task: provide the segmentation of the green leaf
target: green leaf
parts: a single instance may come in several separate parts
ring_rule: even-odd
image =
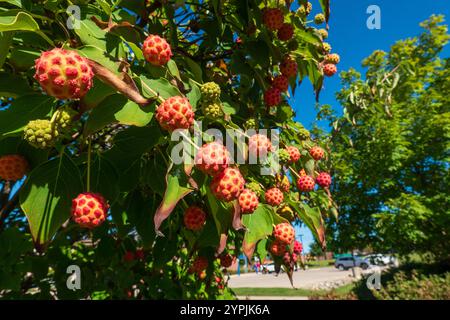
[[[119,193],[119,187],[117,183],[119,176],[115,168],[106,157],[101,154],[97,154],[93,159],[91,166],[91,179],[90,183],[92,192],[100,193],[108,200],[110,204],[114,203]]]
[[[30,31],[34,32],[38,34],[43,38],[50,44],[54,46],[53,41],[46,36],[43,32],[41,32],[38,24],[31,15],[25,12],[18,10],[8,10],[8,11],[0,13],[0,32],[11,31]]]
[[[5,61],[8,54],[10,45],[11,45],[14,32],[0,32],[0,70],[3,65]]]
[[[0,95],[4,96],[9,97],[15,98],[22,95],[30,94],[32,91],[31,87],[28,84],[22,77],[8,73],[0,73]],[[14,82],[14,86],[10,85]]]
[[[34,67],[35,60],[39,57],[41,53],[39,50],[21,46],[17,46],[19,47],[14,47],[11,51],[9,62],[13,65],[15,69],[20,70],[27,70]]]
[[[141,88],[142,95],[147,98],[152,98],[158,95],[165,99],[174,96],[180,96],[181,94],[179,90],[174,86],[165,78],[155,79],[149,79],[145,76],[141,75],[137,80],[137,86]]]
[[[27,218],[32,236],[34,241],[39,247],[49,242],[63,223],[70,218],[70,212],[72,199],[78,195],[83,190],[83,186],[78,168],[68,156],[64,154],[60,157],[54,158],[37,167],[31,172],[20,193],[20,205]]]
[[[244,239],[248,245],[253,244],[262,239],[263,239],[272,234],[273,226],[272,211],[271,207],[265,204],[259,204],[258,208],[251,214],[246,214],[242,216],[242,223],[247,229],[245,233]]]
[[[183,167],[179,165],[175,166],[174,167],[173,163],[169,166],[166,178],[166,188],[163,199],[155,214],[154,219],[155,229],[158,234],[162,234],[159,229],[163,221],[168,218],[178,202],[187,195],[194,190],[188,184],[186,175],[184,172]]]
[[[104,99],[97,107],[92,110],[87,121],[85,131],[88,134],[98,131],[109,124],[117,122],[126,125],[132,125],[142,127],[147,125],[152,120],[154,109],[154,104],[142,107],[132,101],[129,100],[124,96],[120,94],[113,94]]]
[[[10,107],[3,111],[0,111],[0,138],[22,131],[24,127],[31,120],[44,118],[51,114],[55,103],[54,97],[46,96],[39,94],[30,94],[28,95],[22,96],[13,101]]]

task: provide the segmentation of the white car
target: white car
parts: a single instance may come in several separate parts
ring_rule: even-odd
[[[267,264],[263,264],[261,267],[262,273],[271,273],[276,272],[275,268],[275,264],[273,263],[269,263]],[[283,272],[283,268],[280,268],[280,272]]]

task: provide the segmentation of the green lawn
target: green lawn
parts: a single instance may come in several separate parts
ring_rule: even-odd
[[[315,261],[310,261],[305,264],[310,268],[314,268],[325,267],[331,266],[333,265],[335,260],[333,259],[329,260],[325,260]]]
[[[241,296],[302,296],[321,295],[325,295],[328,291],[322,290],[299,289],[287,288],[236,288],[232,290],[234,291],[236,295]],[[350,284],[334,289],[334,293],[337,295],[343,295],[349,293],[353,288],[354,284]]]

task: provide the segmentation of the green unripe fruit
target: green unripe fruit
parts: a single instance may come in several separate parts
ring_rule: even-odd
[[[256,182],[251,182],[246,184],[246,188],[247,188],[255,192],[259,198],[264,192],[264,191],[260,184]]]
[[[246,120],[244,124],[244,128],[247,129],[258,129],[257,126],[257,122],[255,118],[250,118]]]
[[[324,51],[324,52],[328,53],[330,52],[332,48],[330,44],[325,42],[324,42],[322,46],[322,47]]]
[[[321,39],[327,39],[329,35],[327,30],[325,29],[319,29],[318,31],[319,35],[323,38]]]
[[[24,130],[24,139],[31,145],[37,148],[43,149],[53,147],[56,139],[59,134],[54,124],[49,120],[43,120],[39,119],[37,120],[33,120],[28,123]]]
[[[319,25],[325,22],[325,18],[324,14],[320,14],[322,13],[318,14],[314,17],[314,21],[316,25],[317,24]]]
[[[300,129],[298,133],[298,137],[302,140],[308,140],[310,137],[310,132],[306,129],[302,128],[304,129]]]
[[[214,101],[219,99],[221,94],[221,90],[219,85],[214,82],[208,82],[204,84],[203,84],[200,89],[202,97],[203,100]]]
[[[201,105],[203,115],[211,119],[215,119],[222,118],[224,115],[220,102],[217,101],[215,102],[204,101]]]
[[[72,118],[76,115],[76,111],[75,111],[71,108],[68,106],[64,106],[55,111],[58,113],[55,118],[54,122],[58,130],[62,131],[65,130],[69,129],[72,123]]]
[[[300,4],[299,9],[298,7],[297,13],[302,16],[305,16],[310,14],[312,10],[312,4],[309,2],[307,2],[306,6],[302,4]]]
[[[279,162],[285,164],[283,163],[288,163],[290,160],[290,156],[289,152],[285,149],[280,149],[278,153],[279,158]]]

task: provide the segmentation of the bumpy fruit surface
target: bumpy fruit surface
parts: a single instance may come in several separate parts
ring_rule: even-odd
[[[295,237],[295,233],[294,229],[290,223],[284,223],[277,224],[274,229],[274,238],[282,243],[290,245],[294,239]]]
[[[200,273],[205,270],[206,270],[208,266],[208,262],[207,258],[202,256],[198,256],[194,261],[191,268],[195,273]]]
[[[187,229],[195,231],[201,230],[206,221],[206,213],[200,208],[196,206],[192,206],[188,208],[187,208],[184,214],[183,220],[185,225]]]
[[[328,63],[330,64],[325,64],[323,67],[323,72],[326,76],[330,77],[334,75],[337,71],[337,68],[335,64]]]
[[[59,133],[55,125],[49,120],[41,119],[33,120],[28,123],[24,130],[24,138],[28,143],[37,148],[43,149],[48,148],[54,146],[55,141],[59,134]]]
[[[307,175],[306,171],[303,169],[302,168],[299,172],[299,176],[303,176]]]
[[[289,192],[290,188],[290,182],[287,176],[286,175],[276,174],[275,181],[276,179],[276,187],[280,189],[283,192]]]
[[[321,24],[325,22],[325,15],[320,13],[315,15],[314,20],[315,24]]]
[[[264,192],[264,191],[260,184],[256,182],[251,182],[247,184],[246,183],[246,188],[247,188],[255,192],[259,198]]]
[[[229,254],[223,254],[219,256],[221,267],[226,268],[232,267],[231,266],[233,262],[233,257]],[[219,279],[220,281],[220,278]]]
[[[58,113],[55,118],[55,122],[54,122],[59,131],[63,131],[68,129],[71,126],[73,117],[76,115],[76,111],[71,108],[68,106],[64,106],[57,110]]]
[[[301,156],[300,152],[298,148],[294,146],[288,146],[286,149],[288,152],[290,156],[290,161],[291,163],[295,163],[295,162],[299,161],[299,160]]]
[[[322,172],[317,176],[316,181],[318,185],[324,188],[328,188],[331,184],[332,180],[330,175],[329,174],[325,172]]]
[[[263,22],[266,27],[270,30],[277,30],[281,28],[284,20],[283,13],[280,9],[276,8],[265,8],[263,14]]]
[[[289,78],[292,77],[296,77],[298,69],[298,66],[296,61],[291,58],[292,57],[286,56],[288,57],[285,57],[280,65],[280,70],[282,74]]]
[[[200,89],[202,97],[202,99],[210,101],[215,101],[220,98],[221,93],[221,89],[219,85],[214,82],[208,82],[204,84],[203,84]]]
[[[325,58],[324,60],[329,63],[334,64],[338,64],[340,61],[340,56],[338,54],[334,53],[332,54],[328,54]]]
[[[330,44],[325,42],[322,44],[322,48],[325,53],[329,53],[330,52],[332,48]]]
[[[0,180],[12,181],[16,181],[20,179],[27,173],[29,169],[29,165],[27,160],[23,156],[15,154],[10,155],[5,155],[0,157]]]
[[[309,151],[309,152],[313,159],[317,161],[322,159],[324,156],[324,151],[321,147],[317,146],[313,146]]]
[[[218,102],[203,101],[201,104],[202,113],[208,118],[212,119],[216,119],[223,118],[224,115],[221,104],[217,101]]]
[[[99,226],[105,221],[109,207],[105,199],[99,194],[87,192],[79,194],[76,198],[72,200],[72,204],[71,213],[73,220],[82,227],[89,228],[94,228]]]
[[[308,140],[310,137],[310,133],[307,129],[303,128],[301,129],[299,129],[298,133],[298,137],[302,140]]]
[[[248,143],[249,150],[249,154],[250,156],[255,158],[260,157],[265,157],[272,149],[272,144],[270,140],[264,135],[260,134],[255,134],[249,138],[249,145]]]
[[[294,32],[294,28],[291,24],[287,23],[284,23],[278,31],[277,33],[278,39],[282,41],[286,41],[290,40],[293,36]]]
[[[288,91],[289,83],[289,79],[284,75],[279,75],[274,78],[272,83],[273,87],[278,88],[281,92],[285,92]]]
[[[175,96],[169,98],[159,105],[156,111],[156,118],[162,128],[170,132],[179,129],[187,129],[193,124],[194,120],[194,113],[188,99],[180,96]]]
[[[198,151],[195,157],[194,163],[198,169],[207,174],[214,176],[222,171],[229,166],[230,159],[230,155],[228,151],[225,146],[218,142],[212,142],[203,145]]]
[[[40,84],[43,90],[48,94],[59,99],[78,99],[83,97],[92,87],[94,74],[87,60],[74,51],[56,48],[49,51],[43,52],[40,57],[35,62],[35,67],[36,71],[34,77]]]
[[[296,253],[292,253],[292,254],[288,252],[285,252],[283,257],[283,261],[286,265],[290,265],[292,263],[290,262],[296,263],[298,259],[298,258]]]
[[[272,255],[277,256],[283,256],[286,251],[287,251],[286,245],[287,244],[283,242],[278,240],[276,240],[272,242],[269,247],[269,251],[270,251]]]
[[[249,189],[244,189],[238,198],[239,204],[242,214],[249,214],[254,212],[258,206],[259,202],[257,194],[253,191]]]
[[[301,4],[297,11],[297,13],[303,16],[305,15],[309,15],[311,13],[312,9],[312,4],[309,2],[307,2],[306,6],[303,4]]]
[[[301,253],[303,249],[302,243],[298,241],[294,241],[294,247],[293,249],[294,253],[301,254]]]
[[[257,129],[257,120],[254,118],[250,118],[246,120],[244,124],[244,128],[247,129]]]
[[[265,194],[265,197],[266,203],[270,204],[268,205],[276,206],[280,205],[283,201],[284,200],[284,196],[282,192],[279,188],[274,187],[269,189],[268,189]]]
[[[146,39],[143,44],[142,50],[144,55],[144,59],[153,65],[158,66],[166,65],[171,58],[172,54],[171,48],[165,39],[157,35],[149,35]]]
[[[280,149],[278,153],[279,158],[279,162],[283,164],[291,162],[290,161],[290,156],[289,152],[285,149]]]
[[[229,167],[224,170],[215,176],[212,181],[210,186],[211,190],[216,197],[220,200],[226,201],[228,202],[237,199],[244,188],[245,181],[238,169]]]
[[[267,89],[264,94],[264,100],[266,105],[270,107],[279,105],[281,101],[281,90],[276,87],[272,87],[268,89]]]
[[[323,38],[321,39],[327,39],[329,35],[327,30],[325,29],[319,29],[318,31],[319,35]]]
[[[300,176],[297,181],[297,187],[299,190],[300,191],[305,192],[309,192],[314,190],[315,183],[314,179],[310,176],[306,175],[302,176]]]

